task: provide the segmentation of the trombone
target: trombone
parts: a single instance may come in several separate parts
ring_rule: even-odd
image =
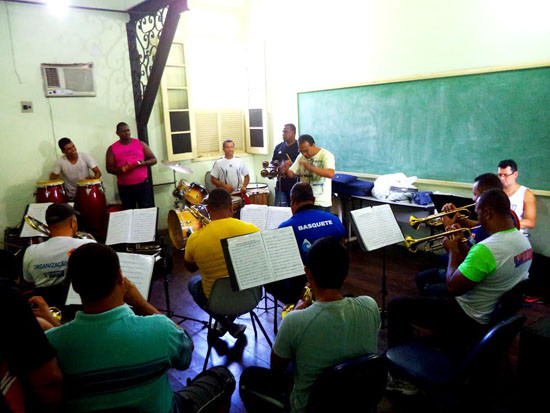
[[[467,242],[471,235],[472,229],[478,228],[479,226],[472,228],[460,228],[448,231],[430,236],[423,238],[415,239],[410,236],[406,237],[404,242],[407,249],[414,253],[418,251],[419,245],[424,243],[431,242],[437,240],[441,240],[446,237],[451,235],[460,233],[464,233],[465,237],[460,242]],[[423,250],[427,252],[434,251],[443,248],[443,244],[430,245],[432,244],[426,244]]]
[[[472,213],[470,209],[475,206],[475,203],[465,206],[456,208],[450,211],[437,213],[423,218],[416,218],[415,216],[411,216],[409,221],[411,226],[415,229],[419,229],[419,227],[423,224],[434,227],[443,225],[442,217],[453,214],[457,213],[457,219],[459,220],[470,217]]]
[[[48,226],[37,219],[29,215],[25,215],[24,220],[30,227],[46,236],[50,237],[50,231]],[[79,231],[75,233],[75,238],[83,239],[87,239],[96,240],[91,234],[84,232]]]

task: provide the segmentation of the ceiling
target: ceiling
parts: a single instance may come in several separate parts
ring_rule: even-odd
[[[143,2],[143,0],[63,0],[71,6],[82,7],[93,9],[106,9],[124,11],[130,9],[138,4]],[[36,3],[48,3],[48,0],[17,0],[17,2]]]

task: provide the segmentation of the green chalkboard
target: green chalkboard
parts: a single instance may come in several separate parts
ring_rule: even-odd
[[[298,93],[299,133],[312,135],[319,146],[324,147],[336,156],[336,170],[373,174],[404,173],[418,178],[470,183],[479,173],[496,172],[499,160],[511,158],[517,161],[520,174],[519,182],[534,189],[550,190],[550,67],[526,69],[380,84]]]

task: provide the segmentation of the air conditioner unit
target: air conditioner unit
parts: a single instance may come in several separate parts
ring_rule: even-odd
[[[93,77],[93,63],[86,63],[84,64],[41,64],[41,69],[44,82],[45,92],[45,97],[69,97],[96,96]]]

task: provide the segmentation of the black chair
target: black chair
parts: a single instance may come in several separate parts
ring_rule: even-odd
[[[499,322],[511,317],[517,313],[522,308],[525,296],[529,287],[530,281],[529,279],[524,279],[517,284],[511,289],[503,294],[499,299],[490,317],[489,326],[495,325]]]
[[[516,315],[498,323],[469,351],[462,348],[455,348],[443,347],[432,338],[428,337],[413,340],[407,343],[388,349],[386,353],[390,372],[413,382],[433,397],[437,404],[442,404],[446,405],[445,411],[453,411],[460,408],[460,402],[465,403],[472,400],[481,400],[487,398],[491,383],[495,384],[499,363],[510,345],[518,333],[526,318],[522,315]]]
[[[307,408],[307,412],[351,412],[355,411],[368,412],[374,412],[384,393],[387,379],[387,361],[383,355],[369,353],[340,363],[323,372],[317,379],[311,389]]]

